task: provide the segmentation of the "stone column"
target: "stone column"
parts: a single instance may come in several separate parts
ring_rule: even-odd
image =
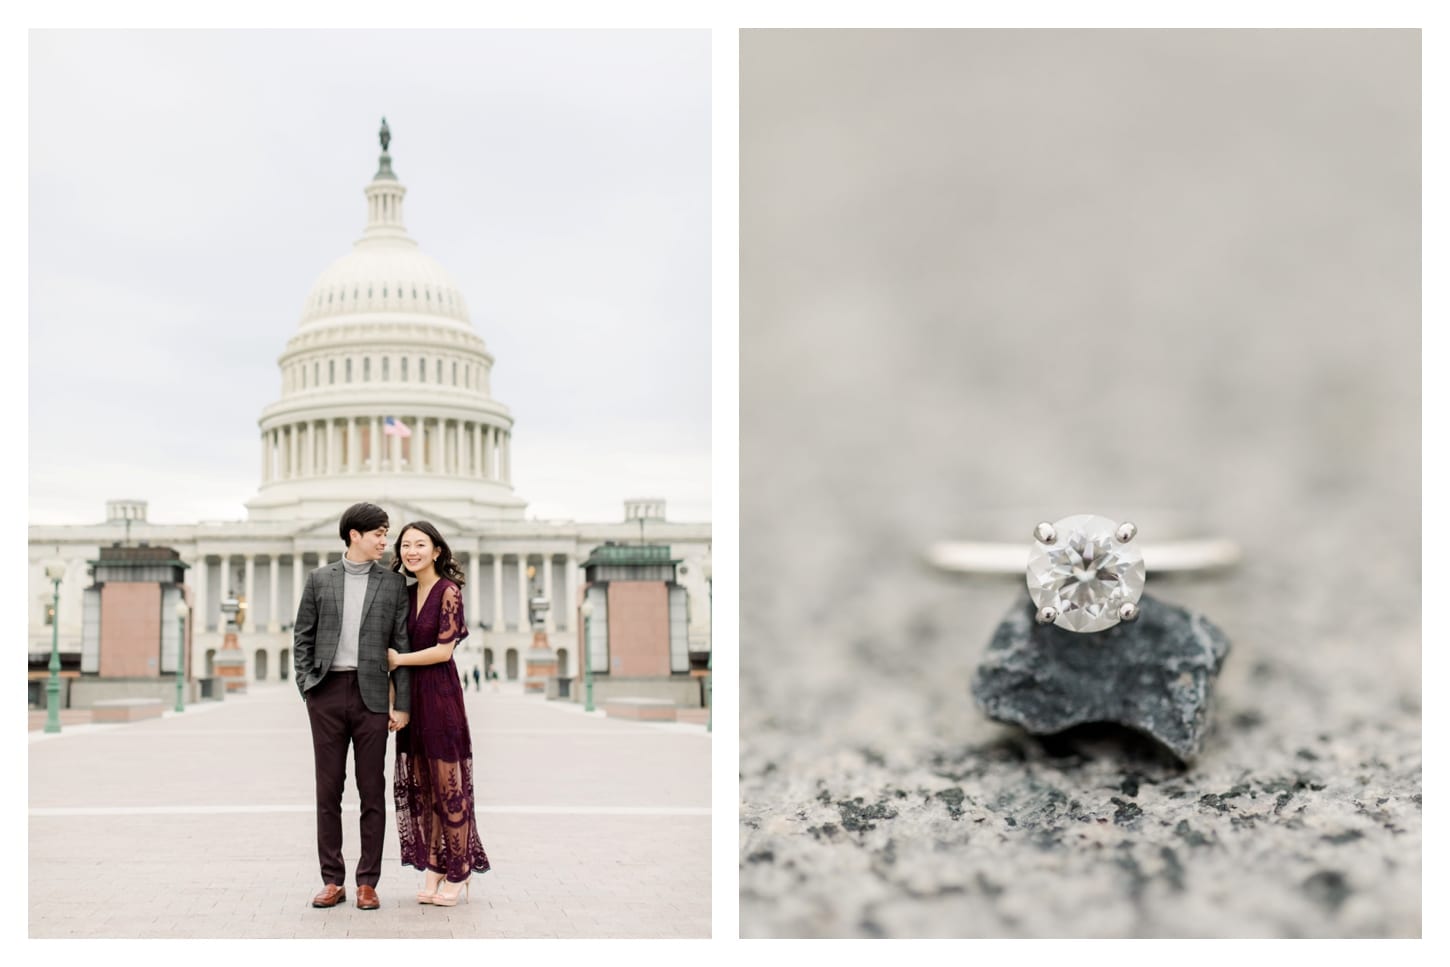
[[[389,455],[390,465],[389,469],[393,472],[397,472],[401,465],[401,453],[402,455],[401,437],[397,435],[388,437],[389,443]]]
[[[195,565],[188,574],[187,581],[192,590],[193,621],[196,631],[205,631],[207,618],[207,585],[208,569],[206,552],[199,550],[197,556]]]
[[[267,555],[269,578],[269,618],[266,629],[270,632],[280,632],[280,624],[278,616],[280,610],[278,601],[279,585],[278,565],[280,560],[280,555]]]
[[[494,437],[494,427],[486,425],[483,429],[483,444],[481,474],[485,479],[493,479],[494,473],[494,457],[493,453]]]
[[[501,480],[506,483],[511,483],[511,431],[502,435],[500,447],[500,454]]]
[[[481,554],[475,550],[469,553],[468,572],[468,581],[469,595],[467,604],[470,620],[476,624],[481,619],[479,586],[481,578]]]
[[[345,426],[345,431],[347,435],[346,458],[346,471],[350,473],[356,473],[359,467],[358,453],[359,441],[358,423],[356,417],[348,417]]]
[[[334,421],[330,418],[325,422],[326,430],[326,458],[327,474],[332,477],[338,473],[337,459],[338,455],[337,436],[337,429]]]
[[[545,623],[550,632],[554,630],[553,616],[554,612],[552,571],[552,554],[546,552],[543,556],[543,596],[550,601],[549,611],[545,614]]]
[[[477,422],[471,423],[472,431],[472,447],[470,455],[469,475],[476,478],[482,475],[482,441],[481,424]]]
[[[528,609],[529,585],[527,570],[528,564],[528,554],[524,552],[518,555],[518,568],[519,580],[518,584],[519,606],[519,630],[529,630],[529,613]]]
[[[244,569],[244,582],[246,607],[244,632],[252,632],[255,628],[256,605],[255,584],[255,555],[249,551],[245,556]]]
[[[370,470],[374,473],[381,472],[382,467],[381,454],[381,433],[380,418],[375,416],[370,418]]]
[[[492,630],[496,633],[502,632],[504,628],[503,589],[502,570],[503,562],[501,553],[494,553],[492,557],[493,605]]]
[[[286,475],[287,479],[293,479],[296,475],[297,458],[296,435],[295,425],[289,424],[286,428],[286,438],[287,460]]]
[[[264,484],[270,480],[270,450],[268,443],[270,434],[269,431],[264,431],[261,436],[262,450],[261,473],[261,479]]]
[[[453,471],[455,475],[461,476],[466,474],[464,455],[465,449],[464,434],[465,430],[463,421],[458,419],[455,423],[455,455]]]
[[[571,632],[575,631],[577,627],[578,581],[578,561],[573,554],[567,556],[565,562],[566,612],[565,617],[566,629]]]
[[[291,608],[294,617],[301,600],[306,573],[306,569],[303,560],[303,554],[295,549],[292,555],[293,572],[292,577],[292,587],[293,591]]]
[[[443,417],[434,420],[434,437],[433,458],[431,470],[434,475],[442,475],[445,471],[445,462],[444,453],[446,436]]]

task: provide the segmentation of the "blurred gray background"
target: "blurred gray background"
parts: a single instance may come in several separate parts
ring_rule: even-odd
[[[746,936],[1418,936],[1420,932],[1420,42],[1417,30],[969,30],[963,31],[744,31],[741,40],[741,931]],[[1139,521],[1146,541],[1174,526],[1238,538],[1246,565],[1218,580],[1149,580],[1149,593],[1207,613],[1233,640],[1203,757],[1185,772],[1111,736],[1041,743],[985,720],[967,694],[971,671],[1021,583],[935,574],[920,563],[923,547],[946,536],[1028,540],[1032,525],[1082,511]]]

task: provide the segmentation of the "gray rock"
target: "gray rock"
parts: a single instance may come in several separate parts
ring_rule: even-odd
[[[1034,735],[1052,735],[1080,725],[1110,723],[1146,733],[1187,763],[1197,755],[1209,720],[1209,707],[1213,684],[1230,649],[1228,638],[1203,616],[1143,594],[1139,619],[1093,634],[1075,634],[1052,625],[1038,626],[1032,601],[1025,594],[997,628],[972,682],[972,694],[989,717],[1001,722],[1019,725]]]

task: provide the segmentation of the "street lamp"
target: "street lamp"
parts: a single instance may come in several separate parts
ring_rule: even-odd
[[[593,700],[593,685],[590,630],[590,621],[594,608],[592,602],[586,599],[580,607],[580,612],[584,620],[584,640],[583,657],[585,688],[585,712],[591,712],[595,710]]]
[[[184,598],[178,598],[175,608],[175,612],[178,620],[178,644],[176,673],[176,690],[175,711],[179,713],[184,712],[183,691],[183,683],[185,667],[185,635],[186,621],[189,611],[188,606]]]
[[[707,732],[712,732],[713,710],[712,678],[713,660],[713,600],[712,567],[710,561],[706,560],[703,565],[703,575],[707,585],[707,596],[709,603],[709,620],[710,650],[707,660],[707,674],[705,682],[705,692],[707,708]]]
[[[60,663],[58,648],[59,604],[59,586],[65,575],[66,567],[63,562],[56,561],[48,564],[45,569],[46,575],[53,583],[52,628],[52,650],[49,666],[49,678],[47,684],[47,718],[44,733],[61,733],[59,707],[60,683],[59,679]]]

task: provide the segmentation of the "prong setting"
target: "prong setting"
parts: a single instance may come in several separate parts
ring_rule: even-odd
[[[1039,624],[1050,624],[1070,632],[1088,635],[1134,619],[1146,576],[1141,546],[1135,539],[1138,528],[1133,524],[1101,515],[1080,514],[1037,525],[1026,563],[1026,585],[1034,610],[1030,612]]]

